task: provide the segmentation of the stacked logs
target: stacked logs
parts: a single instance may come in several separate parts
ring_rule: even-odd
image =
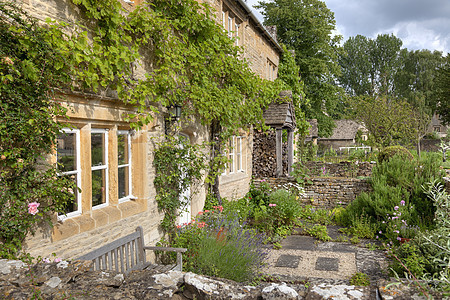
[[[276,177],[276,171],[277,167],[276,162],[276,134],[275,130],[272,130],[264,132],[255,130],[254,134],[253,145],[253,170],[252,175],[256,178],[267,178]],[[286,141],[283,145],[283,172],[286,176],[288,172],[287,167],[288,158],[287,160],[287,144]]]

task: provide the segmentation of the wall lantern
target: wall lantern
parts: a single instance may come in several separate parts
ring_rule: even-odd
[[[165,134],[167,135],[172,124],[178,121],[181,117],[181,106],[176,104],[174,105],[168,106],[167,108],[169,115],[165,120]]]

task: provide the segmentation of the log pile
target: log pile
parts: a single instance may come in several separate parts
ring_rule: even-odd
[[[275,130],[271,130],[266,132],[256,131],[254,132],[253,147],[253,171],[252,175],[256,178],[267,178],[276,177],[276,134]],[[287,167],[288,163],[287,152],[287,144],[286,141],[283,145],[283,174],[287,175],[288,171]]]

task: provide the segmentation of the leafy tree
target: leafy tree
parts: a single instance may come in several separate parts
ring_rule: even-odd
[[[436,79],[438,69],[442,66],[445,60],[441,52],[437,51],[432,52],[428,50],[407,51],[406,49],[402,49],[401,54],[401,63],[400,67],[396,73],[395,80],[395,94],[400,97],[407,99],[410,103],[416,107],[422,107],[430,113],[433,111],[436,104],[436,96],[434,92],[435,88],[435,77]]]
[[[308,132],[309,124],[306,120],[305,113],[302,107],[308,106],[307,100],[305,100],[304,88],[304,84],[301,80],[299,73],[299,68],[296,64],[295,59],[295,51],[289,51],[284,44],[283,47],[283,52],[280,63],[278,73],[278,77],[277,79],[283,82],[285,86],[284,89],[288,89],[292,91],[293,99],[293,105],[295,110],[295,114],[298,133],[302,136],[306,136]]]
[[[368,95],[372,96],[379,95],[393,95],[395,75],[400,65],[400,52],[402,44],[401,40],[393,35],[382,34],[384,35],[378,35],[376,39],[372,39],[359,35],[349,38],[344,44],[338,60],[341,67],[342,74],[339,78],[339,81],[350,95]]]
[[[440,67],[437,74],[435,92],[435,98],[436,102],[435,104],[436,112],[440,117],[441,121],[445,124],[450,125],[450,56],[448,53],[445,59],[445,64]]]
[[[352,98],[351,102],[355,119],[363,123],[369,132],[369,141],[375,146],[382,148],[392,145],[401,141],[411,141],[414,137],[414,129],[415,125],[412,118],[413,112],[412,106],[404,100],[391,98],[387,96],[371,97],[373,96],[360,96]]]
[[[295,50],[295,58],[300,70],[301,77],[305,85],[305,93],[310,105],[303,107],[308,118],[317,118],[319,122],[319,136],[331,135],[334,124],[332,120],[336,113],[337,104],[340,100],[341,88],[335,85],[335,78],[339,73],[339,67],[337,60],[338,44],[342,36],[332,36],[332,32],[335,28],[334,13],[328,9],[323,1],[317,0],[276,0],[268,2],[262,1],[254,7],[263,9],[262,13],[265,18],[264,25],[276,25],[278,39],[290,49]]]

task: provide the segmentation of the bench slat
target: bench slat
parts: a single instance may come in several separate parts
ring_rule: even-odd
[[[125,274],[134,270],[151,269],[159,270],[163,272],[176,268],[176,269],[181,271],[182,265],[181,253],[188,251],[184,248],[157,247],[155,246],[144,246],[143,230],[141,226],[138,226],[135,232],[121,238],[88,253],[78,258],[80,260],[92,260],[94,263],[94,270],[114,270]],[[177,265],[153,265],[149,262],[146,261],[145,250],[173,251],[177,253]]]

